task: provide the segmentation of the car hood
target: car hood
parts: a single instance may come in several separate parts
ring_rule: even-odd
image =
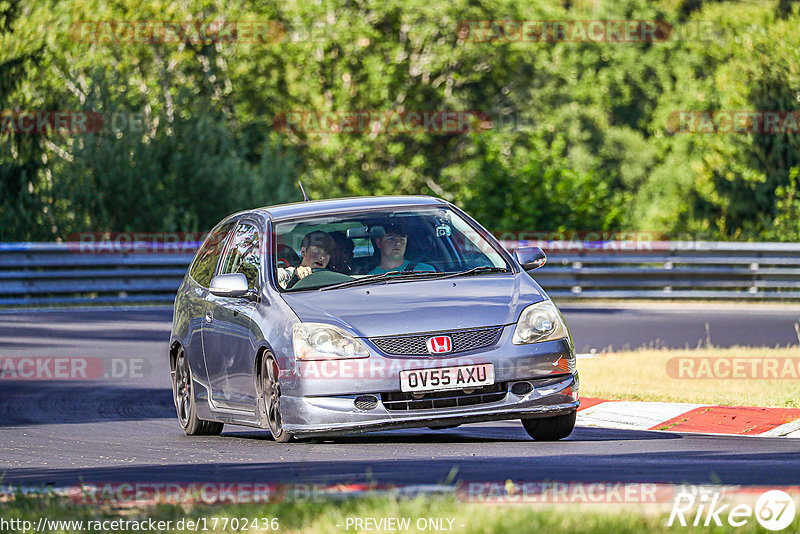
[[[354,333],[358,337],[370,337],[422,332],[445,331],[516,323],[523,308],[533,303],[544,300],[544,293],[526,273],[512,274],[490,274],[440,280],[422,280],[398,282],[321,291],[310,291],[299,293],[283,293],[282,297],[303,322],[318,322],[338,325]]]

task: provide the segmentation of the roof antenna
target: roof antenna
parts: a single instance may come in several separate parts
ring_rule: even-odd
[[[301,181],[298,180],[298,184],[300,188],[304,198],[304,201],[310,201],[305,192],[302,184]]]

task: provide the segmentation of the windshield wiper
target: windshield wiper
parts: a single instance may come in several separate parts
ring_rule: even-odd
[[[430,277],[435,277],[438,279],[443,279],[461,276],[467,276],[480,273],[499,272],[511,272],[506,268],[491,266],[478,266],[467,270],[455,272],[423,271],[390,271],[385,273],[377,274],[320,288],[320,291],[346,287],[352,287],[362,285],[366,285],[382,281],[386,281],[390,282],[403,280],[411,278]]]
[[[509,272],[509,269],[501,267],[491,266],[477,266],[464,271],[449,273],[441,278],[449,278],[463,276],[467,276],[475,274],[483,273],[500,272]]]
[[[388,280],[397,280],[409,278],[426,277],[434,275],[441,276],[445,274],[437,271],[390,271],[385,273],[377,274],[324,287],[320,288],[320,291],[346,287],[351,287],[370,284],[381,281]]]

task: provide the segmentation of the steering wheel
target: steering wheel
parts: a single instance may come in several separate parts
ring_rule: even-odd
[[[312,268],[312,273],[301,279],[294,275],[287,285],[287,289],[301,289],[319,287],[352,280],[352,277],[326,268]]]
[[[296,270],[292,277],[288,280],[286,287],[291,288],[300,281],[313,276],[314,274],[329,271],[329,269],[325,268],[321,268],[315,267],[311,269],[311,273],[307,275],[301,279],[298,275]]]

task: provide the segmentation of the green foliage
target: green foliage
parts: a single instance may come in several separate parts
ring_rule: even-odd
[[[524,146],[507,147],[495,136],[476,137],[475,152],[470,163],[459,169],[459,179],[468,185],[458,200],[464,208],[494,232],[559,231],[579,229],[606,230],[616,226],[619,210],[610,197],[607,184],[590,173],[582,174],[571,168],[567,159],[562,154],[565,142],[561,138],[550,145],[542,139],[530,138]]]
[[[800,241],[800,179],[798,179],[800,172],[800,168],[796,167],[791,169],[789,176],[789,184],[778,186],[776,190],[777,202],[777,214],[773,224],[772,232],[769,238],[779,241]]]
[[[10,240],[18,237],[22,228],[31,239],[46,239],[51,237],[46,210],[47,206],[35,192],[43,187],[45,179],[43,160],[45,149],[42,138],[0,131],[0,240]],[[0,110],[13,108],[16,96],[20,91],[21,82],[27,74],[41,68],[42,50],[29,47],[13,47],[0,56]],[[7,34],[15,25],[21,22],[18,2],[1,2],[0,7],[0,35]]]
[[[235,504],[203,504],[161,503],[149,506],[137,505],[118,507],[82,504],[68,498],[46,493],[42,495],[25,494],[20,490],[4,508],[6,517],[29,522],[34,525],[43,517],[52,521],[82,521],[86,526],[115,521],[120,533],[139,532],[149,521],[163,524],[166,532],[191,532],[194,526],[214,532],[235,532],[233,526],[242,525],[246,518],[248,530],[255,530],[254,525],[266,530],[288,531],[299,534],[335,534],[355,518],[396,518],[410,521],[407,532],[415,534],[430,532],[432,528],[425,519],[450,520],[462,533],[516,534],[520,532],[568,532],[578,534],[593,534],[597,532],[612,532],[616,534],[658,534],[675,532],[676,526],[668,526],[670,503],[627,503],[605,505],[592,501],[594,486],[564,486],[570,491],[562,497],[544,483],[545,494],[505,493],[504,487],[496,488],[492,485],[474,497],[474,502],[468,502],[462,489],[458,494],[424,495],[411,499],[378,490],[359,497],[305,497],[305,487],[288,485],[283,488],[290,497],[262,502]],[[765,531],[755,519],[748,517],[736,531],[745,534]],[[723,532],[726,527],[700,525],[690,529],[701,534]],[[800,521],[796,517],[788,527],[788,531],[796,531]],[[548,504],[549,496],[554,493],[556,504]],[[723,511],[720,517],[724,525],[728,515]],[[508,481],[516,488],[520,481]],[[694,519],[687,514],[687,523]]]
[[[670,115],[680,110],[796,110],[800,83],[800,13],[785,0],[753,3],[724,0],[577,0],[569,2],[506,0],[307,2],[193,0],[180,4],[151,0],[41,2],[0,0],[0,110],[86,110],[104,115],[104,130],[81,135],[0,133],[0,240],[48,240],[79,231],[159,231],[208,229],[225,214],[254,206],[300,200],[295,181],[301,178],[311,198],[375,194],[432,194],[460,203],[493,231],[602,230],[656,230],[672,235],[694,231],[710,239],[798,239],[791,223],[797,200],[790,170],[800,166],[799,135],[675,133],[668,128]],[[82,21],[137,20],[224,20],[279,21],[287,34],[271,43],[103,43],[76,37],[75,24]],[[674,26],[673,36],[662,42],[473,42],[457,32],[465,20],[665,20]],[[298,132],[278,129],[276,119],[291,111],[309,112],[398,111],[477,111],[487,114],[491,128],[470,132],[384,131],[372,133]]]

